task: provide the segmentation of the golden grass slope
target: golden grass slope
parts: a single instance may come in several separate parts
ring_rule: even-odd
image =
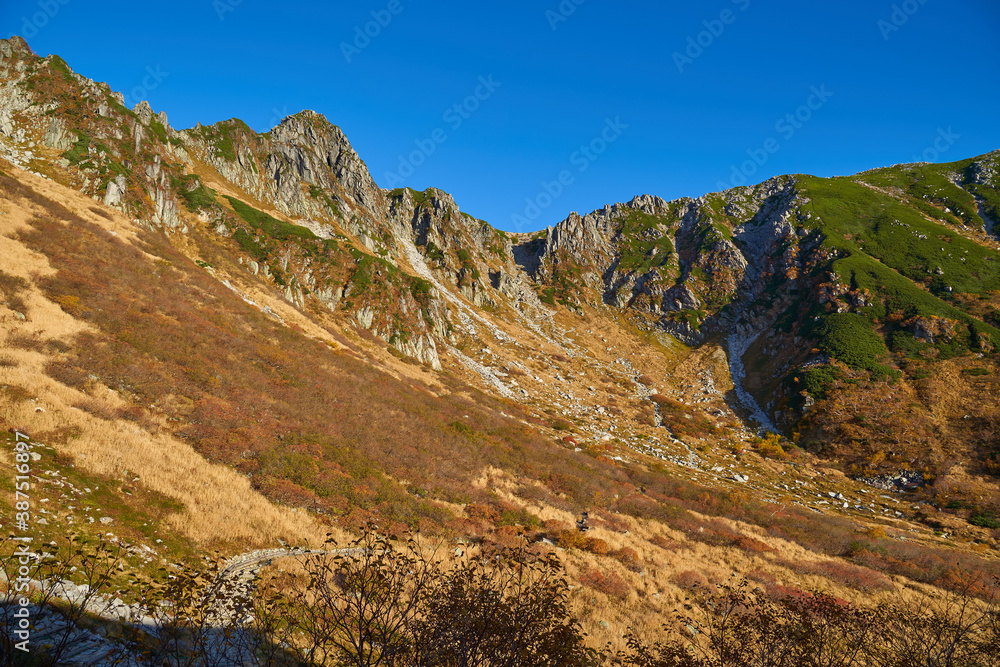
[[[9,167],[4,169],[25,187],[22,191],[0,190],[0,254],[5,272],[28,280],[29,286],[22,296],[29,309],[23,322],[11,309],[0,303],[0,333],[5,363],[0,366],[0,384],[17,387],[33,398],[24,402],[0,401],[0,429],[18,429],[30,435],[69,431],[74,434],[58,447],[72,458],[76,466],[99,477],[122,478],[126,471],[140,479],[142,485],[182,503],[184,510],[169,518],[170,529],[204,544],[237,543],[247,546],[274,546],[276,537],[292,542],[320,536],[318,526],[309,514],[276,506],[252,489],[248,479],[226,466],[209,463],[189,445],[166,432],[150,433],[130,421],[98,419],[74,406],[94,399],[115,408],[124,404],[116,392],[93,381],[85,392],[62,385],[45,374],[46,363],[59,354],[39,344],[47,340],[68,340],[89,327],[44,297],[33,281],[53,273],[45,257],[31,251],[13,237],[26,230],[29,217],[49,212],[48,202],[57,202],[126,242],[135,242],[136,225],[117,212],[57,184]],[[25,340],[40,343],[32,349],[26,349]]]

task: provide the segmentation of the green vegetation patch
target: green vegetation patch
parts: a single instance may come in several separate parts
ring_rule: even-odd
[[[68,83],[74,83],[75,79],[67,63],[58,55],[50,56],[49,64],[52,69],[61,74],[64,80]]]
[[[245,229],[239,229],[234,233],[233,238],[243,250],[259,261],[265,261],[268,255],[268,250],[257,242]]]
[[[343,217],[343,215],[338,204],[326,194],[326,191],[321,187],[314,185],[310,185],[308,191],[310,197],[318,201],[324,202],[333,214],[339,217]]]
[[[405,188],[398,188],[394,189],[389,192],[389,197],[393,199],[398,199],[403,197],[404,191],[409,191],[416,207],[424,207],[428,206],[430,201],[433,197],[432,188],[429,188],[423,192],[407,187]]]
[[[261,231],[270,237],[280,240],[287,240],[291,238],[297,238],[309,240],[318,239],[313,232],[304,227],[281,221],[266,213],[244,203],[234,197],[226,196],[233,208],[240,217],[252,227]]]
[[[234,162],[237,158],[234,138],[237,132],[242,132],[247,135],[254,135],[253,131],[242,121],[237,119],[233,119],[215,125],[211,127],[203,127],[199,130],[193,130],[192,132],[199,135],[204,141],[214,148],[216,154],[230,162]]]
[[[168,140],[166,129],[156,118],[152,118],[149,125],[151,131],[154,135],[161,143],[166,144]]]
[[[842,313],[828,316],[819,326],[816,333],[819,337],[819,348],[823,351],[852,368],[880,372],[886,368],[879,362],[888,354],[888,349],[880,336],[872,330],[870,322],[860,315],[852,313]]]
[[[823,365],[807,369],[801,374],[800,387],[811,395],[817,398],[823,398],[826,394],[829,387],[835,383],[842,375],[841,370],[835,366],[831,365]]]
[[[982,515],[976,515],[969,519],[969,523],[973,525],[995,530],[1000,528],[1000,520],[999,520],[992,516]]]
[[[914,209],[847,178],[820,179],[813,177],[802,177],[803,192],[813,201],[804,208],[820,220],[815,223],[825,236],[824,244],[849,255],[868,255],[912,281],[926,282],[934,294],[943,295],[948,292],[983,293],[1000,289],[1000,254],[977,244],[944,226],[928,220]]]
[[[91,138],[87,135],[82,133],[78,133],[78,140],[61,156],[66,159],[73,165],[77,165],[88,157]]]
[[[872,319],[882,319],[893,313],[901,314],[904,318],[917,317],[943,317],[960,321],[967,326],[968,336],[964,341],[965,348],[977,349],[979,336],[992,340],[993,346],[1000,346],[1000,330],[972,317],[963,311],[929,292],[922,290],[897,272],[863,254],[855,254],[832,263],[832,270],[854,288],[867,290],[875,299],[872,306],[861,309]],[[945,343],[939,342],[936,347],[941,348]],[[896,344],[903,339],[891,339]]]
[[[957,185],[948,177],[947,172],[963,173],[967,164],[971,164],[970,160],[961,163],[917,165],[903,165],[870,171],[862,175],[861,179],[874,185],[897,188],[909,194],[912,198],[908,203],[927,215],[946,222],[959,222],[973,226],[980,226],[974,198],[970,193]],[[950,209],[950,213],[944,209]]]
[[[427,241],[425,256],[429,259],[436,262],[443,262],[445,257],[443,250],[431,241]]]
[[[669,235],[664,228],[671,220],[666,218],[647,214],[641,211],[633,211],[624,217],[618,241],[620,255],[619,270],[644,274],[655,268],[666,264],[675,250]]]
[[[192,174],[178,177],[171,176],[171,185],[182,199],[188,211],[193,212],[214,206],[218,204],[213,190],[204,185],[198,176]]]

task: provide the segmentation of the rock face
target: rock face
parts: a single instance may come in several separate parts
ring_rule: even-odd
[[[582,215],[575,212],[553,227],[530,234],[505,233],[462,211],[450,195],[433,187],[423,192],[380,189],[342,131],[318,113],[303,110],[260,135],[238,119],[177,131],[144,100],[126,110],[123,95],[72,72],[57,57],[38,58],[21,39],[0,40],[0,151],[15,164],[27,166],[40,155],[60,165],[60,173],[82,191],[144,224],[171,232],[208,231],[225,237],[247,271],[267,281],[295,307],[335,314],[380,338],[402,355],[440,369],[439,352],[488,332],[503,341],[497,318],[529,327],[543,336],[555,309],[592,310],[624,317],[642,330],[669,333],[692,346],[711,338],[727,342],[737,397],[761,424],[768,424],[781,405],[761,409],[756,399],[779,391],[782,380],[807,358],[814,342],[794,331],[774,332],[778,318],[799,318],[802,303],[817,303],[827,312],[843,313],[871,307],[877,297],[830,270],[838,251],[823,243],[800,177],[777,177],[755,186],[670,201],[647,194]],[[949,178],[976,198],[985,231],[995,233],[999,151],[973,160]],[[932,342],[955,336],[959,326],[926,319],[909,325],[916,338]],[[212,189],[239,194],[227,200]],[[764,367],[768,373],[748,373],[746,369]],[[802,413],[799,404],[782,414]]]
[[[49,127],[43,137],[42,142],[46,147],[61,151],[67,150],[76,142],[76,135],[67,132],[61,120],[57,118],[53,118],[50,123]]]
[[[449,194],[432,188],[424,192],[380,189],[342,131],[321,115],[308,110],[286,118],[269,132],[259,135],[237,119],[177,132],[145,100],[125,110],[122,96],[86,78],[64,72],[56,62],[36,57],[19,40],[0,41],[0,130],[18,146],[34,139],[50,150],[65,152],[64,162],[80,189],[148,224],[183,233],[194,222],[184,209],[208,218],[216,232],[234,235],[234,215],[203,191],[201,181],[190,174],[195,158],[212,169],[221,180],[323,239],[358,244],[347,271],[325,264],[286,240],[263,256],[245,257],[244,266],[260,277],[275,282],[290,302],[302,308],[313,299],[325,310],[345,313],[358,326],[385,340],[402,354],[440,368],[439,347],[455,343],[455,331],[470,330],[470,322],[486,321],[479,311],[504,309],[532,321],[546,321],[555,306],[623,309],[645,327],[658,328],[694,344],[709,332],[724,329],[735,313],[720,317],[717,305],[756,296],[770,267],[769,250],[793,232],[787,212],[795,199],[793,182],[786,179],[724,193],[716,198],[686,199],[670,202],[648,194],[583,215],[574,213],[554,227],[535,234],[507,234],[461,211]],[[52,101],[66,88],[86,113],[73,113]],[[33,90],[50,90],[49,97],[32,97],[23,93],[30,78]],[[371,281],[388,281],[389,291],[368,288]],[[259,238],[245,248],[262,247]],[[81,114],[94,120],[79,125]]]
[[[310,110],[286,118],[266,135],[256,135],[240,121],[227,121],[208,128],[197,127],[180,133],[183,141],[222,176],[259,200],[271,203],[281,212],[294,217],[313,218],[333,217],[344,222],[356,234],[365,231],[365,227],[351,220],[355,215],[371,224],[385,216],[386,204],[384,193],[379,188],[341,130],[321,115]]]
[[[109,181],[104,199],[105,204],[112,207],[120,207],[122,196],[126,189],[127,185],[123,176],[118,176],[115,180]]]

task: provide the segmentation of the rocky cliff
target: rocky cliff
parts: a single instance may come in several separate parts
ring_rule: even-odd
[[[723,341],[736,382],[735,399],[760,425],[792,431],[827,389],[809,378],[834,378],[845,355],[824,339],[824,322],[834,315],[859,314],[887,341],[922,341],[937,348],[958,340],[969,352],[989,351],[1000,344],[1000,333],[984,309],[966,307],[960,295],[985,295],[998,288],[995,220],[999,217],[997,153],[951,165],[906,165],[839,180],[787,175],[757,185],[671,201],[647,194],[582,215],[574,213],[555,226],[532,234],[508,234],[462,211],[443,190],[380,189],[342,131],[320,114],[306,110],[259,134],[237,119],[177,131],[145,102],[127,110],[121,95],[72,71],[58,56],[38,57],[17,37],[0,42],[0,149],[11,162],[69,184],[150,227],[185,234],[204,229],[226,243],[248,273],[260,277],[296,306],[345,318],[383,340],[401,354],[440,369],[440,350],[476,343],[480,326],[499,333],[505,323],[527,327],[548,341],[556,313],[620,315],[641,330],[668,333],[689,345]],[[849,367],[848,371],[881,374],[884,360]],[[952,253],[934,249],[934,238],[951,245]]]

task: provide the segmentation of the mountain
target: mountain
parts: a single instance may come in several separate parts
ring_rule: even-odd
[[[442,190],[381,189],[342,131],[320,114],[303,110],[261,135],[237,119],[177,131],[144,101],[128,110],[122,95],[73,71],[59,56],[38,57],[16,36],[0,47],[0,218],[4,245],[0,422],[44,445],[37,484],[63,499],[36,529],[45,540],[63,540],[71,526],[109,526],[135,550],[136,567],[220,548],[231,554],[358,528],[373,520],[461,539],[496,540],[520,530],[565,547],[569,575],[602,601],[580,601],[585,625],[597,640],[622,644],[622,627],[654,628],[693,580],[718,581],[734,569],[773,589],[824,584],[849,601],[900,593],[908,581],[948,588],[956,567],[992,575],[1000,542],[1000,411],[996,405],[1000,330],[1000,151],[948,164],[903,164],[845,177],[781,176],[757,185],[671,201],[644,194],[530,234],[506,233],[466,213]],[[570,528],[585,509],[594,527],[587,542]]]

